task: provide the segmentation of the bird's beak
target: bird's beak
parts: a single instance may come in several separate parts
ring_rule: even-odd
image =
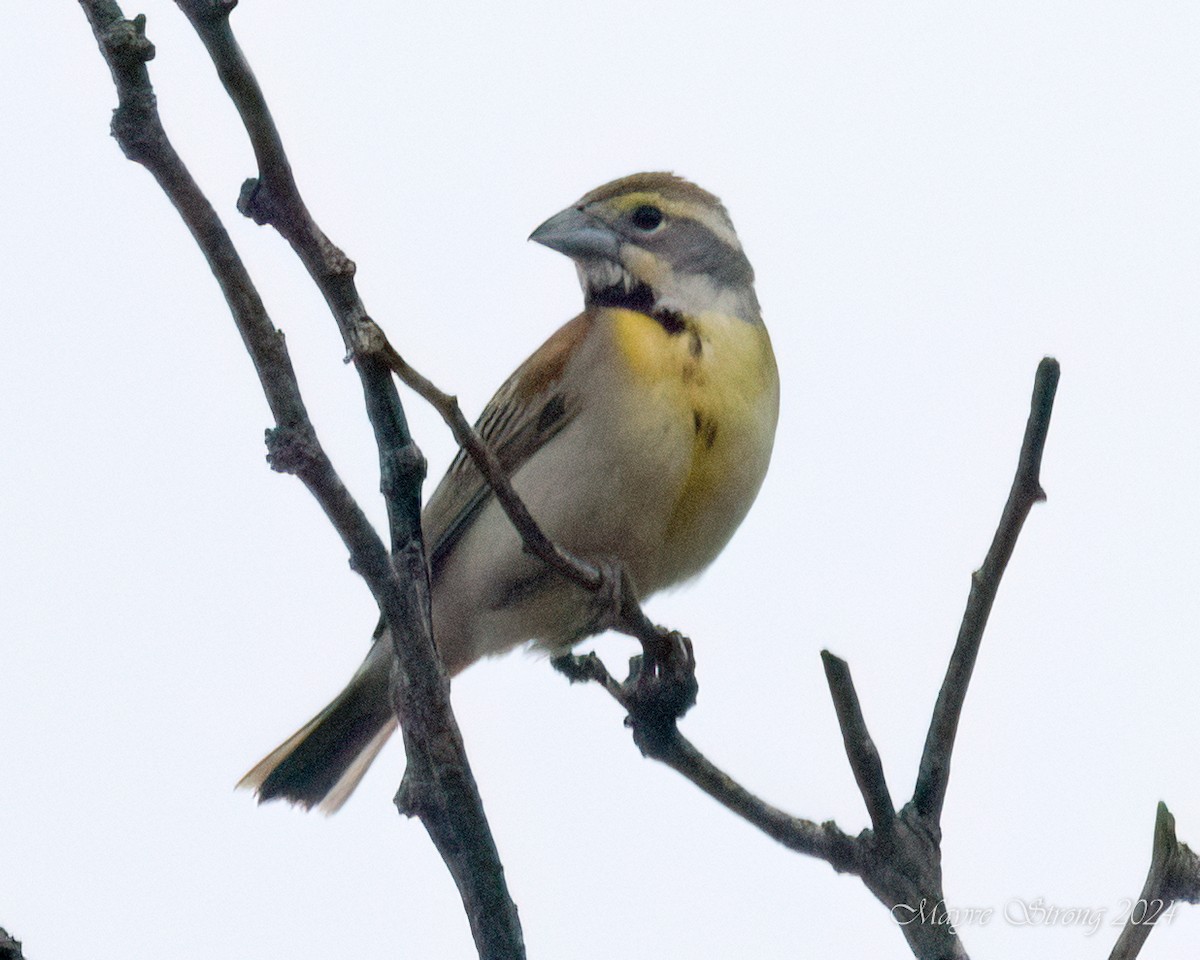
[[[618,262],[621,243],[620,237],[603,221],[575,207],[569,207],[550,218],[533,231],[529,239],[562,253],[576,260],[588,260],[601,259]]]

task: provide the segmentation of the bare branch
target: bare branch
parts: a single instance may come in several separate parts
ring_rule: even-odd
[[[389,568],[386,553],[366,518],[338,476],[318,440],[304,404],[282,333],[273,325],[254,284],[221,221],[172,146],[162,126],[145,64],[155,53],[144,33],[145,17],[127,21],[113,0],[80,0],[113,76],[120,100],[112,121],[112,133],[128,158],[143,165],[153,175],[190,230],[220,286],[254,365],[277,426],[268,435],[271,464],[278,470],[297,474],[313,493],[360,567],[380,575]]]
[[[791,849],[823,860],[839,872],[861,875],[864,868],[861,859],[861,848],[856,839],[847,835],[831,821],[820,824],[793,816],[765,802],[747,790],[713,764],[684,737],[676,732],[654,757],[679,773],[736,815],[757,827],[764,833]]]
[[[1174,818],[1164,803],[1160,802],[1157,807],[1151,865],[1139,899],[1131,910],[1130,915],[1110,955],[1109,960],[1135,960],[1155,925],[1169,910],[1176,901],[1200,902],[1200,858],[1187,845],[1177,841]]]
[[[757,797],[713,764],[679,733],[673,722],[665,729],[653,721],[646,723],[638,693],[639,664],[632,665],[630,678],[624,683],[617,682],[594,652],[585,655],[557,657],[553,664],[573,682],[593,681],[601,685],[629,714],[636,741],[644,754],[671,767],[733,813],[787,847],[826,861],[838,872],[861,874],[861,846],[856,839],[845,834],[832,821],[820,824],[792,816]],[[652,736],[638,736],[639,727],[655,730]]]
[[[1035,379],[1030,411],[1014,481],[992,544],[981,567],[972,574],[970,592],[954,650],[936,702],[920,764],[913,801],[921,815],[939,821],[946,793],[956,733],[971,676],[987,622],[1003,575],[1029,511],[1034,504],[1046,498],[1040,484],[1040,468],[1060,371],[1058,361],[1047,356],[1039,365]]]
[[[364,577],[392,631],[398,669],[393,691],[409,762],[400,797],[402,809],[418,813],[459,886],[481,958],[523,958],[521,930],[448,699],[448,685],[433,648],[428,578],[420,525],[420,488],[424,464],[410,437],[390,372],[376,357],[357,354],[366,315],[353,284],[353,265],[320,233],[303,207],[260,92],[230,32],[226,18],[232,2],[180,2],[206,43],[236,103],[247,108],[259,159],[269,164],[273,188],[271,209],[321,288],[355,357],[380,451],[382,481],[391,521],[392,557],[337,476],[308,419],[284,345],[216,213],[188,173],[162,128],[145,64],[155,52],[144,35],[144,18],[127,22],[113,0],[80,0],[116,83],[120,101],[112,128],[126,155],[147,167],[178,209],[201,248],[219,282],[260,377],[278,427],[267,435],[274,468],[297,473],[317,498],[349,549],[353,567]]]
[[[411,541],[421,539],[420,512],[420,486],[426,465],[411,440],[399,396],[384,366],[361,348],[372,326],[354,282],[355,265],[321,230],[309,212],[298,189],[281,138],[259,84],[233,32],[229,19],[236,0],[176,0],[208,51],[223,85],[235,106],[252,144],[260,176],[244,183],[237,207],[260,224],[270,224],[286,239],[301,260],[327,302],[362,382],[367,411],[379,446],[382,488],[388,509],[392,550],[401,550]]]
[[[887,785],[880,757],[865,723],[848,665],[845,661],[823,649],[821,656],[847,754],[855,779],[865,803],[876,835],[881,842],[887,843],[891,839],[896,814]]]

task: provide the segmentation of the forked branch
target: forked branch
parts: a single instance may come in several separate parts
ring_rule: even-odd
[[[155,51],[145,36],[143,16],[128,22],[114,0],[80,0],[117,87],[119,102],[112,129],[127,156],[147,167],[176,207],[208,260],[254,363],[277,424],[267,435],[273,467],[298,474],[320,504],[350,551],[352,566],[364,577],[392,631],[397,665],[392,698],[403,729],[408,765],[400,795],[406,811],[418,814],[459,886],[480,957],[506,960],[525,956],[521,930],[448,699],[448,685],[433,648],[427,572],[420,526],[420,490],[424,462],[412,442],[390,372],[375,356],[358,356],[359,326],[367,318],[353,284],[353,264],[324,237],[303,207],[261,92],[235,42],[226,17],[234,4],[228,0],[179,1],[203,39],[254,137],[256,153],[269,172],[271,220],[286,234],[320,286],[354,355],[379,448],[383,487],[388,504],[392,545],[390,553],[347,490],[323,450],[305,410],[286,349],[223,225],[173,149],[162,127],[146,66]]]
[[[852,838],[831,822],[820,825],[789,815],[762,801],[712,764],[678,733],[674,718],[649,714],[637,696],[636,669],[624,683],[617,682],[594,656],[560,658],[555,664],[572,679],[597,681],[628,711],[639,747],[648,755],[669,765],[734,812],[790,848],[823,859],[837,870],[856,873],[897,919],[914,955],[924,960],[966,958],[965,949],[944,913],[917,911],[916,904],[944,904],[940,863],[940,823],[956,729],[989,611],[1026,516],[1034,503],[1045,498],[1038,480],[1059,373],[1057,361],[1046,357],[1037,368],[1031,406],[1014,481],[991,547],[980,570],[974,574],[962,627],[933,715],[914,795],[898,812],[894,807],[877,750],[867,728],[847,664],[827,651],[822,652],[826,675],[851,768],[873,826]]]

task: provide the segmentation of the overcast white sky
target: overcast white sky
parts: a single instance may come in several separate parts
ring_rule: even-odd
[[[724,197],[752,260],[783,376],[783,410],[771,474],[741,533],[700,582],[651,603],[650,614],[695,638],[702,694],[684,732],[746,785],[797,814],[859,831],[867,820],[843,753],[817,652],[826,646],[849,660],[896,799],[906,798],[973,570],[989,543],[1010,482],[1038,359],[1054,353],[1064,369],[1042,477],[1051,499],[1032,513],[996,606],[965,709],[943,825],[945,886],[951,906],[993,908],[991,922],[961,929],[972,957],[1107,957],[1123,898],[1137,896],[1147,869],[1156,801],[1170,804],[1182,838],[1200,846],[1200,763],[1193,724],[1200,673],[1200,8],[1193,2],[630,3],[276,4],[243,0],[234,23],[270,99],[312,211],[357,264],[365,304],[407,356],[475,414],[508,372],[581,304],[569,262],[524,240],[532,228],[597,183],[641,169],[674,169]],[[394,814],[403,753],[393,745],[334,819],[254,803],[233,782],[339,689],[361,657],[376,613],[336,537],[298,482],[266,469],[261,436],[269,414],[218,291],[190,238],[146,172],[124,160],[106,130],[115,95],[81,11],[65,2],[30,5],[0,37],[7,89],[0,280],[6,304],[0,372],[0,920],[36,958],[448,958],[474,955],[455,891],[420,826]],[[634,748],[616,707],[597,689],[570,688],[544,662],[519,654],[472,668],[455,683],[454,701],[534,958],[907,957],[900,931],[859,881],[777,847]],[[281,239],[237,216],[232,204],[253,158],[197,40],[171,2],[143,0],[158,58],[151,67],[167,129],[222,212],[290,346],[321,436],[362,503],[381,520],[374,450],[333,321]],[[1185,907],[1150,939],[1144,958],[1194,957],[1200,941],[1200,909]],[[1100,930],[1011,922],[1039,896],[1047,906],[1103,911]],[[453,454],[445,429],[413,398],[412,422],[435,479]],[[611,636],[594,645],[617,667],[634,646]]]

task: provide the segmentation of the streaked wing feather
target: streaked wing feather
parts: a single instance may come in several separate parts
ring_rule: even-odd
[[[562,375],[569,359],[591,325],[591,317],[585,312],[563,326],[518,368],[490,400],[475,425],[510,476],[575,417],[579,399],[562,386]],[[423,526],[434,579],[450,552],[491,496],[491,489],[464,450],[460,449],[423,511]]]

